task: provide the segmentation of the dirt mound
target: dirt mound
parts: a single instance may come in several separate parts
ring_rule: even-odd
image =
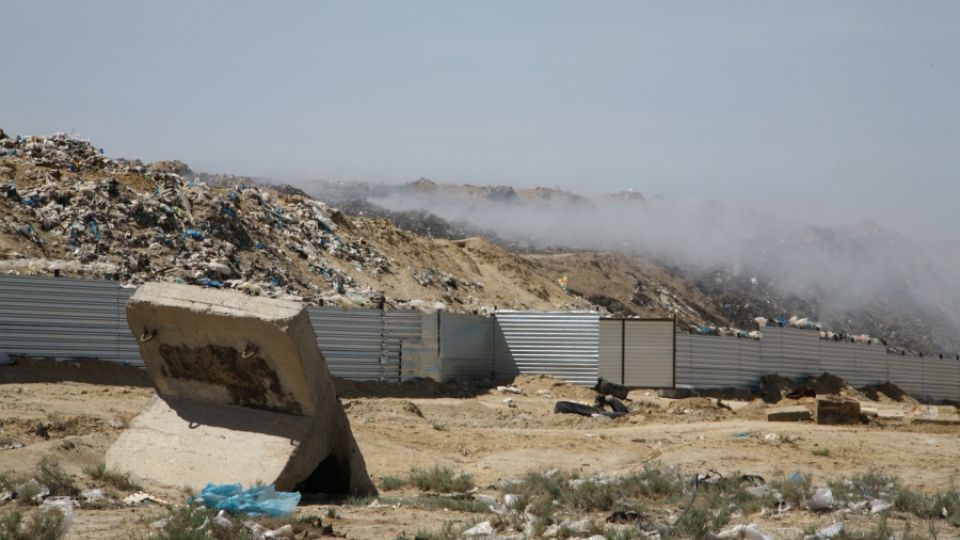
[[[67,381],[93,384],[121,386],[153,387],[145,369],[139,367],[129,366],[93,359],[74,361],[58,361],[52,358],[37,358],[25,356],[13,356],[13,364],[0,366],[0,384],[48,382],[54,383]]]
[[[575,385],[548,375],[523,375],[514,379],[512,385],[520,389],[525,395],[548,394],[554,397],[575,400],[593,401],[597,393],[591,389]]]
[[[805,381],[805,384],[813,388],[817,395],[826,394],[835,394],[839,395],[842,391],[850,387],[845,380],[827,372],[824,372],[819,376],[811,378]]]
[[[785,395],[793,391],[796,387],[795,382],[791,379],[775,373],[766,375],[761,378],[761,396],[764,401],[768,403],[777,403],[783,399]]]

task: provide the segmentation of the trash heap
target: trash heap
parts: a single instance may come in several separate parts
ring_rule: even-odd
[[[8,138],[0,141],[0,232],[14,235],[29,243],[16,252],[0,253],[0,271],[108,277],[134,286],[149,281],[163,281],[242,290],[250,294],[335,305],[371,305],[381,301],[382,293],[359,285],[341,270],[347,265],[374,276],[392,272],[387,258],[356,235],[350,220],[340,212],[302,194],[240,184],[230,188],[218,188],[169,170],[190,171],[167,162],[144,166],[138,161],[113,160],[89,143],[60,133],[51,137]]]

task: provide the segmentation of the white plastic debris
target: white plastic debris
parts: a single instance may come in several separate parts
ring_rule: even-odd
[[[226,513],[224,510],[220,510],[220,511],[213,519],[213,525],[226,530],[232,530],[235,524],[228,518]]]
[[[512,385],[506,386],[497,386],[497,390],[502,393],[522,394],[521,389]]]
[[[560,528],[569,532],[580,534],[588,534],[593,528],[593,523],[589,518],[585,518],[578,521],[565,520],[560,524]]]
[[[40,507],[43,510],[48,510],[53,509],[59,511],[63,514],[65,526],[69,527],[72,522],[74,513],[74,509],[77,505],[77,501],[70,497],[51,497],[44,500]]]
[[[716,537],[723,540],[731,540],[735,539],[746,540],[773,540],[773,537],[765,534],[754,524],[743,525],[741,524],[720,532]]]
[[[832,538],[838,536],[843,533],[844,529],[844,522],[836,522],[831,525],[827,527],[817,530],[816,533],[817,538]]]
[[[832,492],[828,487],[818,487],[810,498],[803,501],[803,505],[808,509],[812,511],[820,511],[832,509],[834,508],[835,502]]]
[[[87,503],[92,503],[97,502],[103,500],[105,496],[102,488],[97,488],[95,489],[88,489],[81,491],[80,496],[83,501]]]
[[[143,491],[139,491],[124,498],[122,502],[128,506],[137,506],[150,503],[165,505],[169,504],[168,502]]]
[[[484,538],[491,537],[494,533],[493,527],[489,521],[484,521],[467,530],[462,533],[463,537],[468,538]]]
[[[884,511],[894,506],[892,503],[878,499],[873,499],[869,504],[871,514],[876,514]]]

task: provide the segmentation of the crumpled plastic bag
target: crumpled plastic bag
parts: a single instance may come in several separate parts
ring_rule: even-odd
[[[281,517],[289,514],[295,509],[301,498],[300,492],[284,492],[276,491],[272,485],[253,486],[245,491],[240,483],[232,484],[216,484],[208,483],[194,500],[202,500],[205,506],[216,509],[224,510],[231,513],[241,513],[252,516],[266,515],[272,517]]]

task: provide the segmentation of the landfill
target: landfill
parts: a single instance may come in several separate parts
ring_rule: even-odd
[[[0,157],[15,158],[0,161],[0,231],[17,236],[37,249],[25,250],[40,256],[8,254],[0,270],[115,279],[133,286],[149,281],[163,281],[242,290],[249,294],[334,305],[374,305],[382,300],[382,292],[360,285],[340,269],[346,264],[374,276],[392,271],[386,257],[352,233],[351,221],[339,211],[306,196],[240,182],[229,188],[214,187],[196,175],[185,176],[169,169],[189,173],[187,166],[168,161],[146,166],[138,161],[114,160],[88,142],[60,133],[49,137],[37,136],[0,140]],[[461,285],[451,276],[439,276],[448,287]],[[68,252],[68,261],[41,255]],[[426,272],[424,279],[434,280],[434,272]]]

